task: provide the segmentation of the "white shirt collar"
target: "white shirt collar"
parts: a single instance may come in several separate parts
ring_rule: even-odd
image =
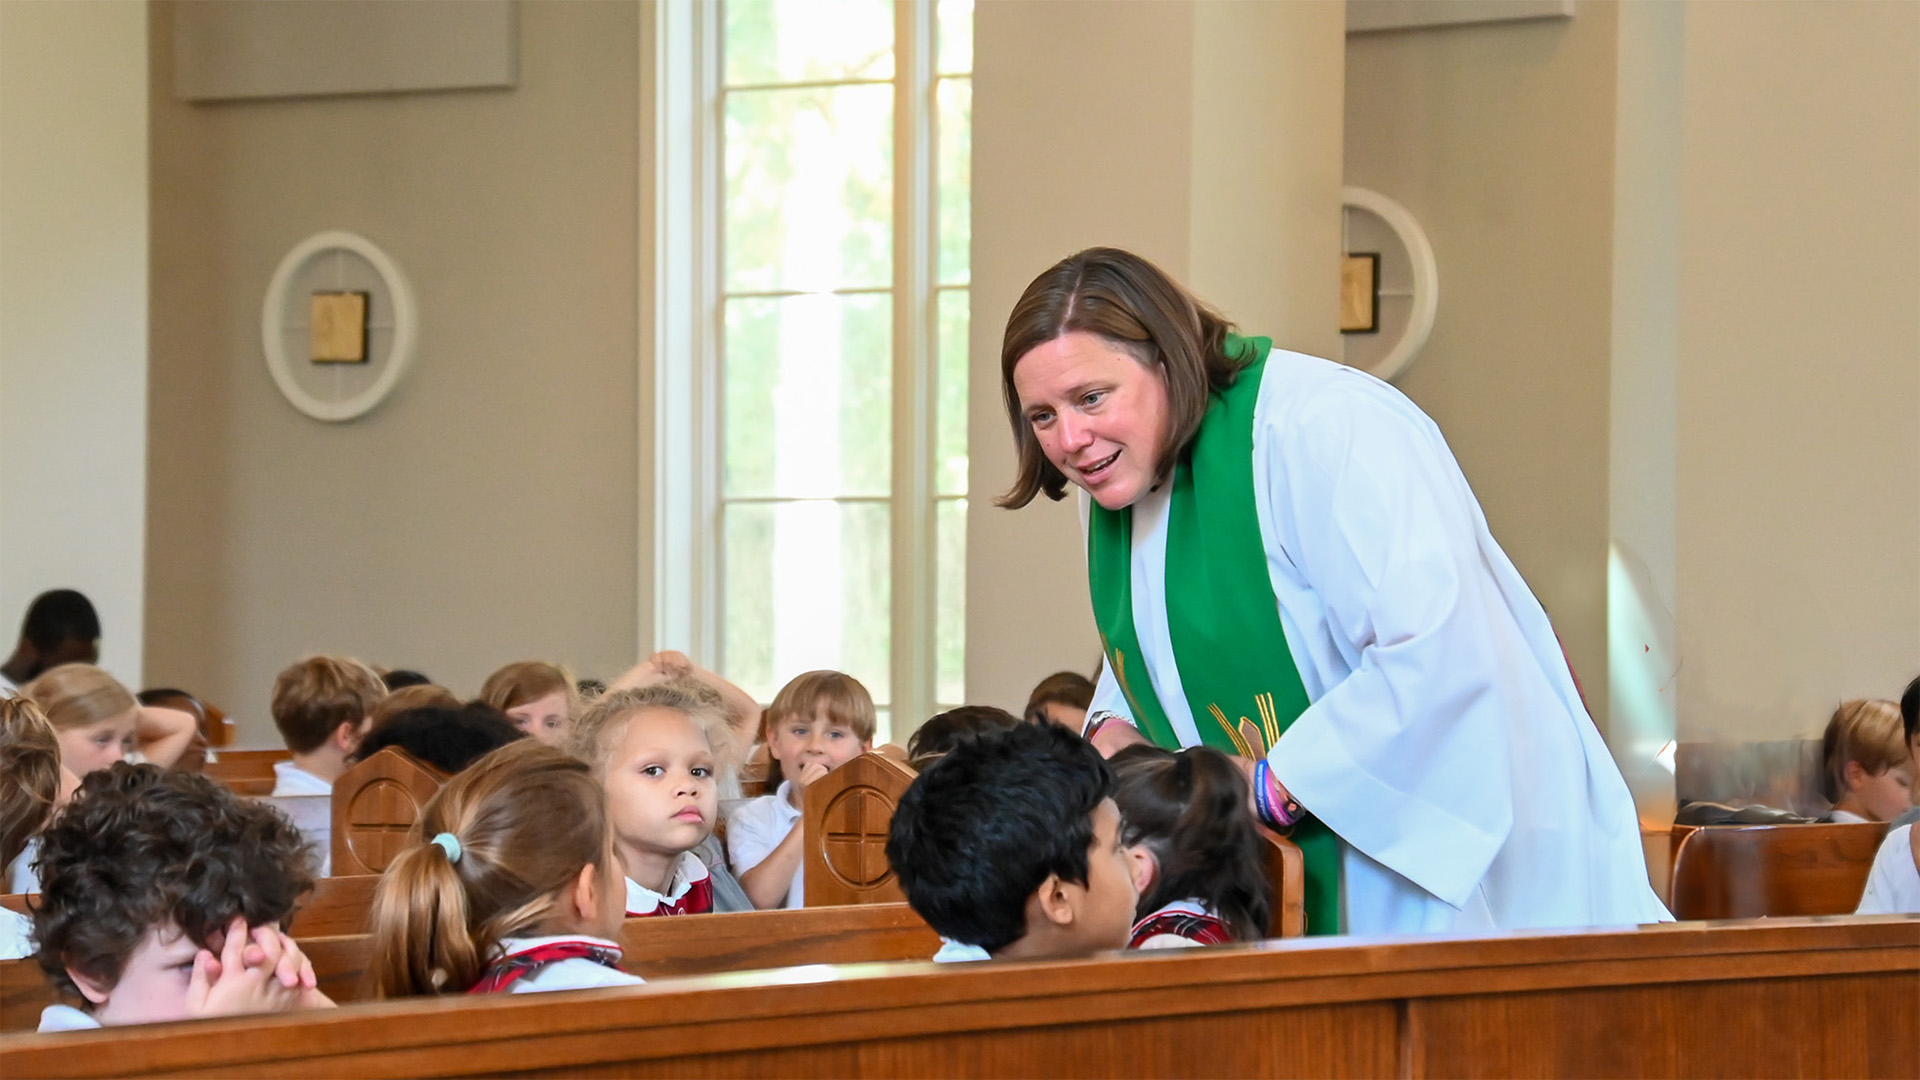
[[[664,903],[669,905],[681,899],[695,883],[710,876],[706,866],[692,851],[682,853],[675,865],[667,894],[662,894],[639,884],[629,877],[625,879],[626,889],[626,911],[631,912],[647,912]]]

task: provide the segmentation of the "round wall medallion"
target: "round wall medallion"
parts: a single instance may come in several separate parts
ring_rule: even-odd
[[[1342,247],[1348,258],[1375,258],[1372,327],[1364,331],[1343,330],[1343,358],[1346,363],[1387,381],[1395,380],[1412,363],[1429,339],[1437,310],[1438,278],[1434,252],[1420,224],[1404,206],[1380,193],[1350,185],[1343,189]]]
[[[368,239],[350,232],[328,231],[306,238],[285,255],[272,276],[262,308],[261,333],[267,367],[277,387],[293,406],[314,419],[336,423],[354,419],[374,409],[391,393],[411,363],[417,337],[415,299],[405,276],[389,256]],[[320,318],[342,322],[321,333],[314,324]]]

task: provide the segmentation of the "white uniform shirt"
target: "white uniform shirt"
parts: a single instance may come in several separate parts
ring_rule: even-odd
[[[726,838],[730,864],[736,875],[742,875],[765,859],[799,823],[801,812],[789,803],[790,781],[783,781],[774,794],[749,800],[735,810],[728,819]],[[795,870],[792,882],[782,907],[796,909],[804,906],[804,860]]]
[[[40,846],[40,838],[36,836],[29,839],[21,853],[6,869],[6,891],[15,894],[38,893],[40,889],[39,881],[33,869],[33,862],[37,858]]]
[[[289,760],[276,762],[273,767],[277,783],[270,794],[275,797],[286,796],[331,795],[333,787],[332,783],[307,772]]]
[[[37,1030],[41,1033],[98,1029],[103,1026],[100,1021],[90,1014],[68,1005],[56,1004],[48,1006],[43,1010],[40,1022]]]
[[[0,960],[23,959],[34,954],[32,939],[32,919],[10,909],[0,908]]]
[[[1887,914],[1920,913],[1920,872],[1912,846],[1913,824],[1890,830],[1877,852],[1856,914]]]
[[[1254,418],[1254,497],[1282,627],[1311,704],[1268,753],[1278,780],[1342,838],[1343,931],[1362,934],[1630,924],[1670,919],[1650,887],[1632,796],[1581,703],[1551,625],[1535,597],[1489,532],[1483,514],[1437,427],[1397,390],[1361,372],[1317,358],[1276,350],[1268,357]],[[1201,742],[1173,656],[1164,601],[1168,488],[1134,505],[1133,615],[1150,682],[1183,745]],[[1091,711],[1131,714],[1111,672],[1103,670]]]
[[[625,878],[626,896],[626,911],[630,917],[640,913],[651,913],[663,904],[670,905],[679,900],[698,882],[711,876],[704,862],[693,851],[683,852],[676,862],[667,893],[663,894],[641,885],[630,878]]]
[[[941,947],[931,959],[935,962],[966,962],[992,959],[991,955],[983,948],[949,939],[943,937]]]
[[[555,962],[515,981],[507,990],[512,993],[522,993],[635,985],[643,982],[642,978],[584,958],[574,958]],[[618,943],[587,935],[560,935],[503,939],[500,945],[500,955],[505,958],[542,945],[563,942],[582,942],[607,948],[618,954],[621,950]]]

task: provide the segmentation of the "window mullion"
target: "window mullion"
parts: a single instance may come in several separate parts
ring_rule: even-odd
[[[935,399],[933,283],[936,271],[933,114],[935,14],[931,0],[896,0],[894,185],[893,364],[894,382],[891,631],[892,737],[899,741],[930,714],[934,698],[935,638],[935,561],[933,432]]]

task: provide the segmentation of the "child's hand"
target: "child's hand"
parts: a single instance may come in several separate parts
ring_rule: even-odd
[[[661,651],[652,655],[647,662],[666,679],[689,678],[695,674],[696,668],[690,658],[683,653],[676,651]]]
[[[241,917],[236,917],[227,929],[219,958],[206,949],[197,954],[188,992],[189,1014],[204,1017],[273,1012],[332,1004],[319,991],[311,963],[291,938],[272,926],[249,928]]]
[[[807,789],[830,771],[827,765],[817,761],[810,761],[800,766],[796,773],[790,777],[789,802],[797,808],[804,809],[804,794]]]

